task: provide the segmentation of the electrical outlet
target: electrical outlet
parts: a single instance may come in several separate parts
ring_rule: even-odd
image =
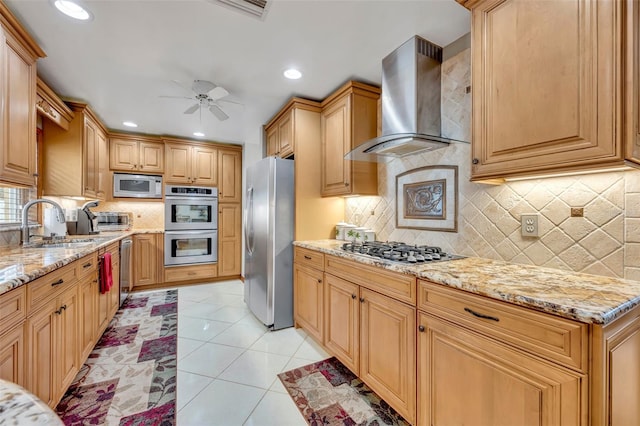
[[[522,236],[529,237],[539,237],[539,231],[538,224],[539,214],[521,214],[521,230]]]
[[[375,215],[375,211],[373,210],[371,210],[370,213],[371,216],[374,216]]]

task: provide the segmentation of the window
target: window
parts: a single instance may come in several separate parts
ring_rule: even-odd
[[[18,188],[0,187],[0,225],[13,225],[21,223],[22,207],[28,201],[36,198],[36,193],[35,189]],[[37,222],[37,208],[32,208],[29,213],[29,222]]]

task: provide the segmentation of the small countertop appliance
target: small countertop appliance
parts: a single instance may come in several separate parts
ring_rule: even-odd
[[[88,209],[91,207],[97,207],[99,202],[97,201],[89,201],[82,206],[81,208],[77,209],[77,221],[67,221],[67,231],[69,235],[92,235],[100,233],[96,228],[96,220],[97,216]]]

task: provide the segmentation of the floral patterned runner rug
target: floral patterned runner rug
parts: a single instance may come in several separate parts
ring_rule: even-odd
[[[56,408],[57,413],[66,425],[175,425],[176,399],[177,307],[177,290],[132,293],[119,310]]]
[[[361,425],[396,425],[400,426],[409,425],[399,414],[369,388],[339,361],[335,358],[331,358],[279,374],[278,376],[308,423],[313,426],[326,425],[338,425],[342,426]]]

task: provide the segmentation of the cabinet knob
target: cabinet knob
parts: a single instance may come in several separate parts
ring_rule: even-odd
[[[140,165],[140,169],[144,168],[143,167],[143,165]]]
[[[319,284],[323,282],[322,281],[321,279],[317,279],[317,281]]]
[[[418,329],[420,332],[424,332],[425,331],[425,327],[422,325],[421,324],[418,328]]]
[[[344,183],[345,186],[349,186],[349,183],[347,182]]]
[[[479,159],[475,158],[473,158],[472,162],[474,165],[479,164]]]
[[[363,303],[365,302],[365,299],[361,297],[359,300],[362,304]]]
[[[352,299],[356,299],[357,296],[354,294],[351,295]]]

